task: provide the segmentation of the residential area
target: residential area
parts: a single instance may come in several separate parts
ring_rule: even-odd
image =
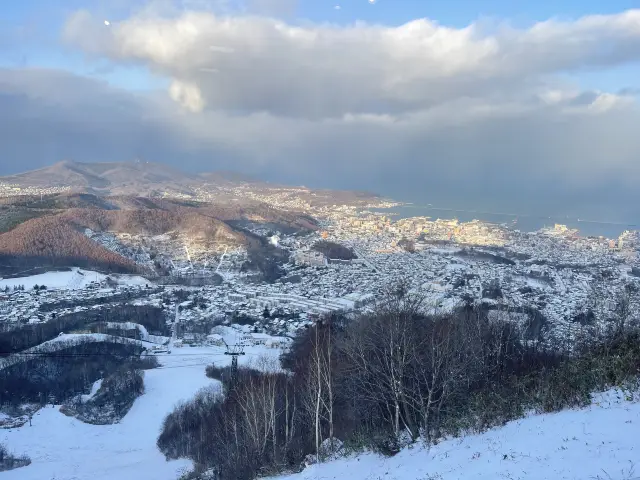
[[[168,278],[115,276],[80,270],[46,274],[37,289],[32,279],[3,279],[4,291],[0,305],[0,322],[5,331],[27,324],[45,323],[55,318],[85,310],[100,310],[124,303],[163,309],[167,330],[186,343],[205,343],[219,325],[235,326],[256,333],[291,336],[325,314],[363,310],[380,299],[397,284],[403,283],[411,293],[419,295],[433,312],[448,311],[466,304],[482,305],[491,310],[510,313],[525,323],[536,317],[532,336],[568,338],[584,325],[584,319],[591,314],[603,320],[615,310],[615,301],[597,303],[596,299],[638,291],[638,233],[625,231],[618,239],[586,237],[562,225],[530,233],[477,220],[465,223],[452,219],[408,218],[395,221],[385,214],[351,206],[326,206],[312,211],[321,227],[315,232],[290,234],[255,224],[249,229],[285,254],[278,279],[272,282],[261,281],[250,271],[246,271],[247,251],[241,248],[189,251],[189,238],[163,236],[150,252],[150,239],[86,231],[85,235],[143,265],[160,256],[174,271]],[[315,247],[321,242],[336,244],[352,253],[348,258],[330,258]],[[176,281],[192,277],[217,279],[209,282]],[[68,280],[61,280],[55,276],[68,275]],[[255,194],[260,201],[270,200]]]

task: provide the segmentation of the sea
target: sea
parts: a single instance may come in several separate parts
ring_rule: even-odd
[[[526,232],[534,232],[546,227],[552,227],[556,224],[562,224],[572,229],[578,229],[580,236],[591,236],[615,239],[625,230],[640,230],[640,225],[630,223],[612,222],[593,220],[564,216],[541,216],[477,211],[473,210],[463,210],[443,208],[425,205],[404,204],[400,206],[383,209],[374,209],[375,212],[387,215],[395,220],[414,217],[429,217],[433,220],[440,219],[456,219],[461,222],[468,222],[474,220],[478,220],[496,224],[503,224],[510,228]]]

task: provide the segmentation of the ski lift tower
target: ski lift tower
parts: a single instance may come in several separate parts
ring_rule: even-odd
[[[230,389],[232,389],[236,386],[238,378],[238,357],[241,355],[245,355],[244,349],[245,345],[241,343],[232,345],[227,344],[223,339],[226,347],[225,355],[230,355],[232,358],[231,368],[231,372]]]

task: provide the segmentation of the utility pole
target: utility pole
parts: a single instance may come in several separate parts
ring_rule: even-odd
[[[231,376],[229,389],[231,390],[234,389],[237,384],[238,378],[238,356],[245,355],[244,349],[245,345],[241,343],[232,345],[227,344],[226,341],[223,340],[227,349],[224,354],[232,356],[231,371]]]

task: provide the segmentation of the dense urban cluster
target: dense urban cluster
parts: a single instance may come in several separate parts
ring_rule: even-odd
[[[71,187],[67,186],[57,186],[41,187],[18,184],[8,184],[0,182],[0,197],[12,197],[18,195],[32,195],[39,196],[57,194],[67,192],[71,190]]]
[[[211,328],[222,322],[232,324],[240,318],[256,331],[290,336],[329,312],[364,309],[389,287],[402,281],[413,291],[423,296],[433,311],[450,311],[464,304],[482,305],[491,311],[520,313],[522,320],[536,316],[535,334],[540,335],[543,328],[555,336],[569,337],[593,315],[606,319],[616,308],[616,294],[637,290],[638,238],[637,232],[625,232],[617,239],[582,237],[575,231],[561,225],[535,232],[522,232],[506,226],[477,221],[466,222],[418,217],[394,221],[387,215],[351,206],[327,206],[306,213],[315,214],[321,229],[307,233],[278,231],[276,226],[263,227],[258,221],[246,227],[252,234],[265,239],[273,247],[286,253],[277,281],[265,282],[247,268],[247,251],[243,247],[223,245],[209,251],[183,233],[151,236],[86,231],[85,236],[140,265],[162,264],[175,279],[218,276],[224,281],[213,284],[180,282],[175,286],[151,277],[146,281],[120,282],[117,276],[98,275],[95,282],[84,282],[81,271],[75,271],[64,289],[5,289],[0,312],[0,320],[5,324],[45,322],[53,316],[67,313],[72,307],[42,313],[40,305],[64,297],[69,305],[91,298],[107,298],[123,289],[135,292],[136,302],[169,307],[180,304],[181,332],[192,334],[189,341],[204,341]],[[320,242],[328,242],[353,251],[353,259],[330,258],[313,247]],[[178,301],[176,292],[185,297]],[[77,289],[81,283],[88,288]]]

